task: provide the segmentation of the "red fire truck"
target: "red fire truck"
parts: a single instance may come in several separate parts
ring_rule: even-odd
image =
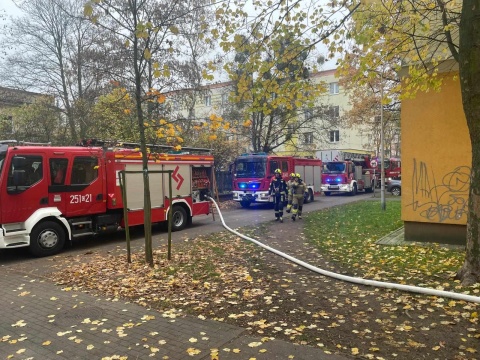
[[[355,161],[356,165],[360,165],[365,169],[372,169],[375,177],[377,186],[380,187],[381,169],[380,157],[372,157],[372,152],[363,150],[354,150],[350,149],[342,150],[332,149],[330,150],[320,150],[316,152],[316,156],[322,160],[323,164],[330,162],[340,162],[346,159],[353,160]],[[401,179],[401,158],[392,157],[392,158],[385,159],[384,163],[385,179]]]
[[[242,207],[248,207],[253,203],[270,203],[272,200],[268,194],[270,183],[276,169],[281,169],[283,178],[287,181],[290,173],[299,173],[307,186],[307,191],[305,194],[305,203],[310,202],[314,200],[314,194],[321,194],[321,176],[322,162],[318,159],[283,156],[269,155],[265,153],[250,153],[239,156],[235,161],[233,171],[234,172],[233,183],[233,200],[240,202]]]
[[[37,146],[33,145],[21,146],[0,143],[0,249],[27,247],[34,256],[47,256],[60,252],[66,242],[84,236],[96,235],[115,231],[124,226],[123,207],[119,175],[120,171],[142,171],[142,155],[138,149],[129,148],[83,147],[79,146],[63,147]],[[172,230],[180,230],[190,223],[193,216],[210,213],[210,204],[206,197],[211,191],[214,158],[209,153],[201,154],[205,149],[184,149],[182,154],[161,153],[149,155],[148,166],[150,171],[161,170],[172,170],[172,204],[169,203],[169,181],[167,173],[153,173],[149,174],[152,209],[152,223],[166,222],[168,211],[172,208]],[[139,173],[127,173],[126,183],[129,226],[142,225],[144,220],[143,201],[143,175]],[[186,153],[187,150],[199,150],[198,154]]]
[[[322,190],[327,197],[332,193],[346,193],[350,195],[356,195],[358,191],[364,191],[368,193],[373,192],[374,180],[374,174],[372,169],[365,168],[355,160],[343,160],[345,161],[326,162],[324,166],[322,177]]]
[[[385,175],[385,179],[401,179],[401,159],[393,157],[391,158],[385,159],[384,164]],[[381,163],[379,157],[374,157],[370,162],[370,167],[375,168],[377,176],[378,184],[380,184]]]
[[[323,162],[324,167],[322,177],[322,190],[326,196],[335,193],[346,193],[354,196],[358,191],[373,192],[374,180],[375,172],[370,163],[370,158],[367,152],[363,151],[347,150],[322,150],[317,152],[317,156],[319,156],[323,159],[330,159]]]

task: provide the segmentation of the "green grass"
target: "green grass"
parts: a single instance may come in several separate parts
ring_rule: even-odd
[[[305,233],[309,241],[317,247],[326,258],[333,260],[343,269],[347,271],[352,275],[378,280],[448,289],[453,287],[460,288],[459,282],[454,280],[455,273],[462,266],[465,255],[464,251],[450,249],[434,244],[397,246],[376,244],[377,240],[402,226],[401,215],[401,203],[397,201],[388,201],[386,211],[382,211],[379,202],[373,201],[361,201],[309,214],[305,219],[306,223]]]

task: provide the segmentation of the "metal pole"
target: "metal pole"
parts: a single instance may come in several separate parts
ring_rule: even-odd
[[[384,153],[384,129],[383,106],[383,68],[381,74],[380,92],[381,92],[380,110],[381,132],[381,150],[380,148],[381,156],[381,165],[380,169],[381,173],[381,207],[382,211],[386,211],[385,192],[385,176]]]
[[[128,214],[127,198],[126,181],[126,174],[125,170],[123,170],[119,172],[119,180],[121,189],[123,206],[123,214],[125,230],[126,239],[127,247],[127,262],[131,264],[131,241],[129,229]]]
[[[169,169],[168,173],[169,181],[169,201],[168,222],[168,229],[167,250],[167,259],[171,261],[171,251],[172,239],[171,235],[172,231],[172,217],[173,213],[172,196],[172,175],[173,171]]]

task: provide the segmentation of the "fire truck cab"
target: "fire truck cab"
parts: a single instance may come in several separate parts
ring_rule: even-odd
[[[110,149],[95,147],[10,146],[6,144],[0,144],[0,249],[27,247],[34,256],[47,256],[60,252],[66,242],[75,238],[115,231],[124,226],[123,205],[119,176],[120,170],[133,171],[142,169],[142,157],[138,149]],[[173,182],[172,204],[169,204],[169,181],[167,173],[150,174],[150,190],[152,201],[152,223],[167,221],[167,211],[172,208],[172,230],[180,230],[190,223],[193,216],[210,213],[210,205],[206,197],[211,191],[213,164],[212,155],[170,154],[155,154],[148,161],[149,170],[171,170]],[[126,183],[129,227],[143,224],[143,178],[141,173],[128,175]]]
[[[233,200],[239,202],[243,208],[247,208],[252,204],[273,204],[272,199],[268,194],[270,183],[274,175],[276,169],[281,169],[284,180],[288,181],[290,173],[299,173],[302,179],[307,186],[305,194],[305,203],[314,201],[314,196],[321,193],[321,178],[322,162],[318,159],[285,156],[269,155],[265,153],[245,153],[236,158],[234,165],[233,194]]]

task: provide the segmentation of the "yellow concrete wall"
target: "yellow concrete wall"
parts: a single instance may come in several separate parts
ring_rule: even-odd
[[[418,94],[415,99],[409,99],[402,101],[401,117],[402,145],[402,221],[465,225],[467,220],[468,193],[471,162],[471,145],[467,126],[462,106],[461,95],[459,80],[454,80],[447,74],[440,93],[433,91]]]

